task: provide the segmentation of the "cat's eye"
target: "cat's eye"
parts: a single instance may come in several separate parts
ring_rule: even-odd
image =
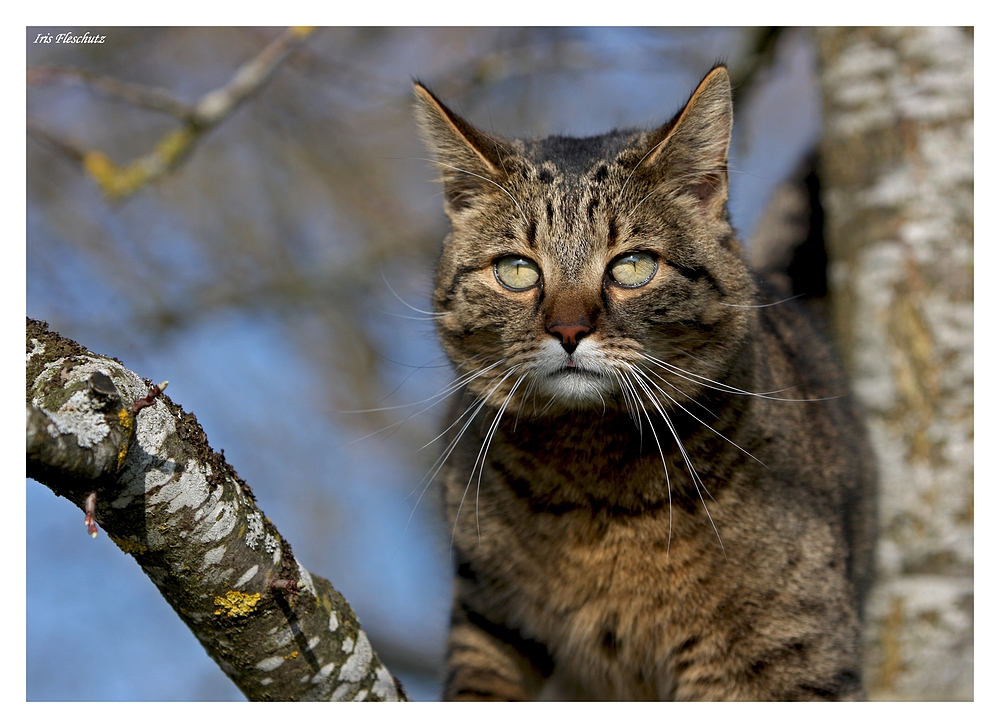
[[[536,286],[540,278],[540,269],[533,261],[519,256],[507,256],[496,261],[494,268],[497,279],[506,287],[515,291],[523,291]]]
[[[639,287],[648,283],[653,277],[657,269],[657,259],[649,253],[641,252],[634,252],[622,256],[614,260],[609,267],[609,274],[612,280],[623,287]]]

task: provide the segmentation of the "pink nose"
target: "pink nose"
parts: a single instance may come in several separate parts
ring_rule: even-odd
[[[556,324],[548,327],[548,331],[560,339],[562,346],[567,353],[572,355],[576,348],[580,339],[592,330],[590,326],[579,324]]]
[[[578,338],[580,338],[591,330],[589,326],[577,324],[569,325],[564,325],[559,324],[548,327],[548,331],[560,337],[563,344],[578,344]]]

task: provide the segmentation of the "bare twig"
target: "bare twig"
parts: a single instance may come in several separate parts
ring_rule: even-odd
[[[87,153],[79,144],[61,137],[42,127],[36,122],[29,118],[26,127],[27,135],[36,139],[50,146],[73,161],[78,163],[82,163]]]
[[[292,48],[311,34],[315,28],[307,27],[292,27],[265,47],[257,56],[241,66],[227,85],[204,95],[195,106],[194,115],[195,125],[204,130],[217,124],[243,101],[262,87],[267,81]]]
[[[106,78],[84,71],[66,71],[111,95],[127,100],[137,105],[171,113],[185,120],[185,124],[163,136],[150,152],[124,165],[118,165],[102,152],[95,150],[83,151],[29,122],[29,133],[44,140],[80,163],[84,169],[97,183],[106,197],[113,200],[125,199],[173,169],[187,156],[201,137],[233,112],[242,102],[263,87],[294,46],[310,35],[314,29],[309,27],[294,27],[288,29],[237,70],[228,84],[206,94],[190,109],[173,100],[164,92]],[[37,69],[29,74],[29,82],[39,82],[58,72],[51,69]]]
[[[86,69],[55,66],[41,66],[27,70],[27,81],[29,85],[38,85],[59,81],[75,81],[93,88],[109,98],[119,99],[137,107],[168,114],[188,123],[194,118],[194,108],[173,97],[168,91],[97,74]]]

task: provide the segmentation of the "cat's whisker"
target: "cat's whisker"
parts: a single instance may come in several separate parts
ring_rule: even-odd
[[[387,425],[365,435],[345,443],[346,446],[358,443],[385,431],[391,429],[390,436],[411,419],[429,410],[450,396],[464,387],[473,380],[501,364],[503,360],[453,382],[433,396],[417,402],[405,405],[354,411],[352,413],[364,413],[386,411],[415,406],[430,401],[428,405],[417,411],[411,413],[399,421]],[[419,449],[426,447],[432,443],[428,443]]]
[[[454,440],[448,450],[448,456],[465,431],[491,396],[514,371],[517,367],[511,367],[500,380],[483,398],[476,410],[468,420]],[[459,503],[457,511],[450,544],[450,550],[454,549],[454,541],[461,512],[466,497],[471,486],[471,475],[470,479]],[[475,464],[474,462],[473,473],[475,469]],[[437,471],[434,474],[436,477]]]
[[[389,316],[395,318],[411,321],[425,322],[435,320],[431,317],[439,316],[439,314],[431,314],[420,317],[414,316],[409,316],[379,309],[377,312],[381,315]]]
[[[505,175],[509,176],[510,174],[506,166],[505,159],[505,155],[501,154],[500,150],[500,146],[495,136],[496,133],[493,124],[492,116],[488,102],[487,105],[487,113],[489,117],[490,127],[494,149],[496,153],[496,156]]]
[[[627,214],[626,217],[627,219],[631,219],[633,215],[640,206],[650,197],[661,189],[663,185],[658,185],[640,200]]]
[[[637,403],[633,407],[633,401],[634,395],[630,390],[619,371],[612,371],[619,383],[619,388],[622,393],[623,399],[628,413],[640,434],[640,450],[642,441],[642,432],[641,421],[639,417]]]
[[[380,402],[385,401],[394,395],[398,391],[414,376],[419,372],[430,369],[444,368],[450,366],[446,363],[442,364],[432,364],[430,361],[422,365],[409,365],[399,362],[394,361],[391,363],[410,368],[410,370],[402,380],[389,392],[378,401]],[[410,406],[414,406],[429,400],[425,399],[408,405],[402,405],[402,407]],[[342,413],[359,413],[364,411],[345,411]]]
[[[446,428],[438,435],[420,448],[417,451],[425,449],[443,436],[460,422],[462,417],[478,404],[481,407],[492,393],[492,390],[483,397],[477,397],[472,403],[450,426]],[[497,375],[485,386],[489,387],[501,375]],[[506,372],[504,376],[511,371],[517,367],[513,367]],[[507,360],[500,360],[502,362]]]
[[[633,371],[637,376],[637,380],[644,390],[654,401],[654,405],[663,417],[676,441],[695,483],[696,487],[700,485],[713,501],[714,498],[704,485],[696,471],[683,445],[680,437],[662,404],[656,396],[656,392],[661,394],[718,435],[735,446],[749,456],[754,457],[710,426],[705,423],[691,413],[660,387],[644,372],[638,367],[634,367]],[[644,379],[646,383],[641,382],[638,377]]]
[[[713,174],[724,173],[726,169],[722,167],[717,170],[700,170],[676,176],[669,180],[661,183],[657,185],[648,193],[627,213],[626,218],[629,220],[639,207],[650,197],[661,190],[668,185],[675,187],[670,192],[670,197],[675,197],[684,191],[684,186],[677,183],[692,179],[703,179],[716,191],[715,185],[711,183],[710,179]]]
[[[645,373],[641,368],[636,367],[635,371],[641,376],[653,387],[674,404],[698,422],[709,429],[718,436],[738,449],[746,455],[754,460],[766,468],[770,469],[767,465],[733,441],[695,415],[677,400],[659,386],[650,378],[649,374],[655,376],[665,384],[675,389],[679,389],[677,387],[659,375],[654,372]]]
[[[700,408],[711,417],[717,419],[718,415],[705,404],[699,400],[693,397],[691,393],[686,392],[674,383],[668,380],[651,368],[647,371],[665,384],[671,387],[676,392],[678,397],[682,398],[690,404],[694,404]],[[677,400],[678,405],[681,403]]]
[[[528,382],[528,385],[524,393],[521,395],[517,412],[515,416],[515,421],[512,429],[516,431],[522,410],[526,402],[529,395],[534,396],[534,390],[536,383],[536,377],[531,377]]]
[[[638,397],[638,394],[634,388],[634,385],[630,385],[635,396],[636,400],[649,424],[660,455],[666,481],[668,500],[668,530],[667,553],[669,553],[670,546],[672,538],[672,496],[670,482],[669,470],[667,466],[665,456],[654,425],[645,406]],[[623,381],[627,381],[630,370],[626,370],[622,372],[623,376]]]
[[[637,375],[637,370],[633,370],[635,381],[646,393],[665,422],[675,441],[690,474],[696,491],[701,501],[722,549],[724,556],[728,559],[723,541],[705,500],[702,491],[710,494],[693,465],[680,437],[668,415],[655,395]]]
[[[528,225],[528,220],[516,198],[502,185],[493,180],[465,169],[436,160],[432,159],[424,159],[421,161],[427,161],[437,165],[475,177],[495,186],[506,194],[508,198],[512,201],[525,224]]]
[[[648,157],[660,148],[667,142],[671,135],[669,133],[667,136],[647,151],[633,167],[620,189],[615,201],[615,206],[619,203],[624,192],[628,184],[636,171]]]
[[[539,416],[546,414],[554,405],[557,399],[558,398],[556,394],[552,394],[549,399],[538,413]]]
[[[624,391],[620,376],[616,371],[612,374],[618,382],[618,389],[622,396],[621,398],[629,417],[633,419],[630,404]]]
[[[456,379],[433,395],[424,399],[409,403],[384,407],[353,410],[340,410],[338,414],[366,414],[410,408],[433,400],[435,404],[445,398],[485,372],[499,365],[502,361],[488,367]],[[398,386],[382,399],[389,397],[407,380],[405,379]],[[414,369],[418,371],[429,366],[425,365]],[[411,372],[407,377],[407,379],[415,373]],[[429,408],[425,408],[422,412]]]
[[[458,433],[432,465],[428,472],[407,497],[411,496],[417,489],[421,490],[405,526],[403,532],[405,534],[420,502],[429,487],[434,481],[441,469],[456,447],[464,434],[486,402],[491,394],[514,369],[513,366],[489,393],[482,397],[476,398],[468,408],[460,414],[453,424],[447,428],[446,432],[450,430],[471,412],[468,418]]]
[[[701,382],[688,378],[687,374],[695,375],[682,368],[655,358],[650,359],[649,355],[642,355],[648,360],[655,365],[676,374],[681,378],[703,387]],[[716,413],[711,410],[704,404],[673,383],[656,374],[663,382],[669,384],[678,394],[699,407],[712,417],[716,417]],[[705,367],[712,367],[711,363],[677,346],[670,345],[671,349]],[[787,391],[794,388],[792,387],[782,389],[769,392],[754,393],[758,396],[771,395]],[[704,387],[710,389],[728,394],[740,394],[740,390],[725,390],[712,387]],[[673,371],[666,368],[674,367]]]
[[[660,366],[673,372],[682,378],[710,389],[730,394],[735,394],[785,402],[818,402],[840,399],[844,395],[837,395],[828,397],[805,399],[784,398],[776,397],[770,395],[787,391],[795,388],[794,386],[768,392],[751,392],[737,388],[685,370],[669,363],[646,354],[641,354],[642,357]],[[701,382],[707,382],[714,386],[710,386]]]
[[[485,403],[490,393],[482,397],[476,397],[466,409],[458,415],[454,422],[441,433],[428,443],[421,447],[418,451],[424,449],[432,443],[439,439],[462,421],[471,411],[471,415],[465,422],[460,431],[435,461],[428,472],[406,497],[410,497],[423,486],[420,497],[415,505],[414,510],[424,492],[436,476],[470,424]],[[490,385],[500,376],[499,375],[491,380]]]
[[[447,314],[443,312],[424,311],[410,304],[406,301],[396,292],[388,281],[385,275],[384,269],[380,271],[382,279],[386,286],[395,298],[401,302],[405,306],[415,312],[423,314],[431,318],[428,319],[417,319],[420,320],[433,320],[444,316]]]
[[[764,182],[773,182],[774,178],[770,176],[752,173],[742,169],[730,165],[728,170],[729,174],[733,176],[740,175],[753,178]]]
[[[479,474],[477,482],[476,499],[475,503],[476,509],[476,523],[478,540],[481,546],[481,533],[479,517],[479,499],[482,477],[486,462],[486,458],[490,444],[498,428],[503,414],[515,391],[528,374],[522,374],[515,382],[500,408],[485,438],[470,475],[470,482],[476,471],[477,463],[479,467]]]
[[[753,309],[767,308],[779,305],[802,297],[806,294],[798,294],[774,302],[763,304],[756,304],[752,305],[744,304],[733,304],[720,302],[719,305],[736,308]]]
[[[616,370],[613,373],[619,384],[619,388],[622,393],[623,400],[626,406],[626,410],[636,426],[641,431],[641,421],[639,418],[638,407],[631,392],[620,373]]]

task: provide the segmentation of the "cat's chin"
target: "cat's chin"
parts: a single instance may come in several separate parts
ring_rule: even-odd
[[[570,409],[590,409],[604,407],[612,399],[612,390],[608,379],[597,373],[575,367],[566,367],[544,376],[536,385],[540,395]]]

